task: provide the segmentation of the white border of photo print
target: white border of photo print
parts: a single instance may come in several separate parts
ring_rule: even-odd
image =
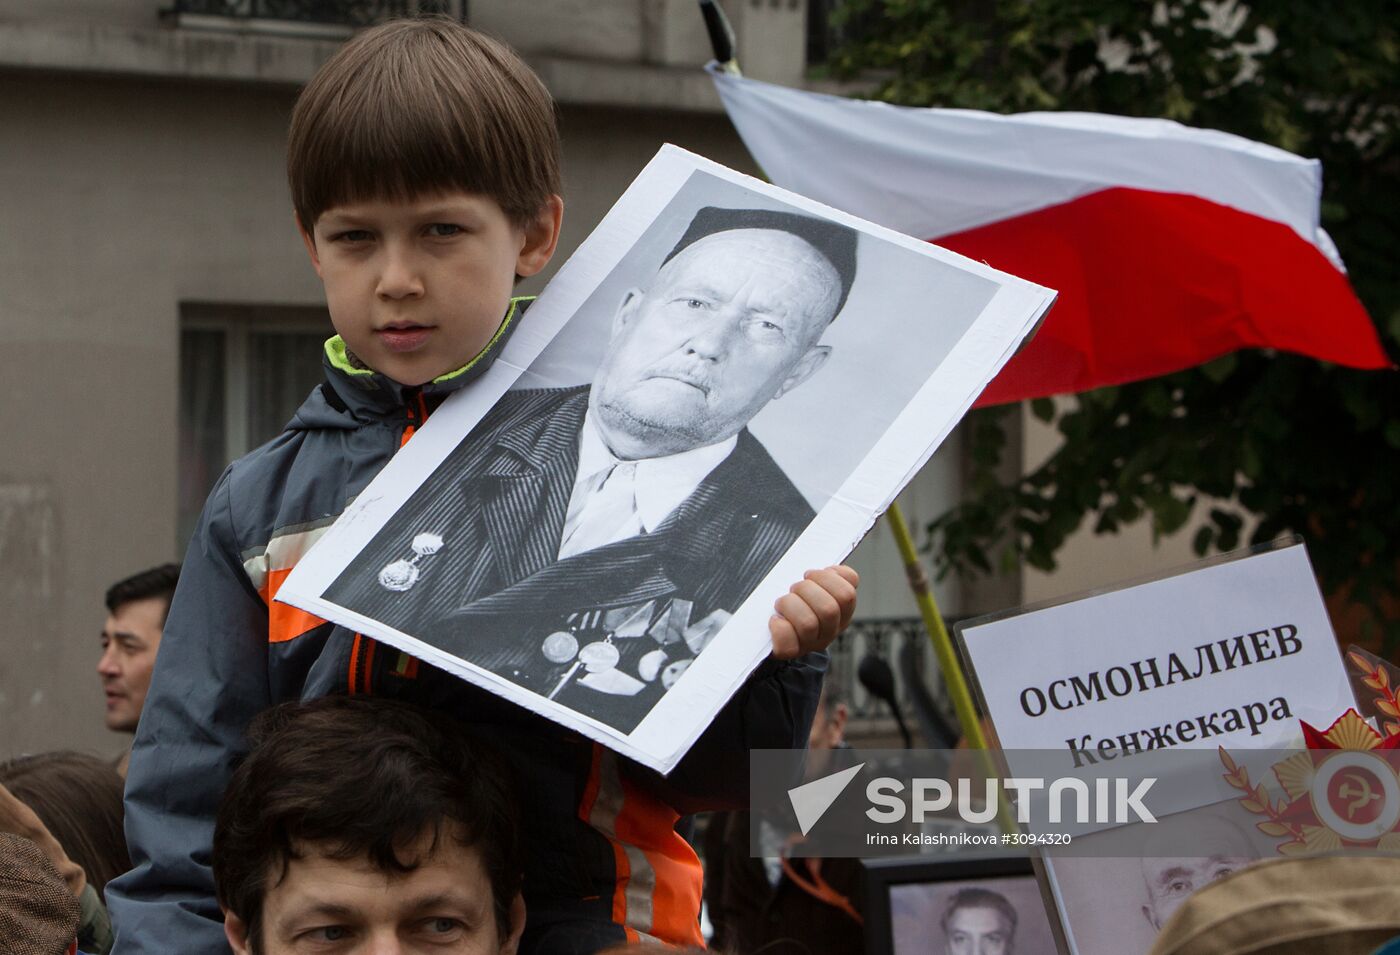
[[[768,624],[775,600],[809,569],[841,562],[927,459],[1049,309],[1055,293],[921,241],[892,232],[667,145],[658,153],[530,308],[497,361],[477,382],[448,398],[299,563],[276,598],[377,639],[566,726],[663,773],[671,770],[771,649]],[[755,441],[792,485],[788,498],[813,516],[745,596],[716,616],[673,596],[637,608],[642,620],[621,621],[616,605],[570,616],[563,635],[521,631],[522,655],[545,653],[574,682],[598,672],[615,687],[632,685],[606,671],[618,654],[590,646],[625,636],[679,649],[682,633],[694,657],[667,672],[669,687],[628,719],[579,702],[584,693],[562,694],[511,676],[522,671],[477,665],[470,652],[434,645],[416,623],[406,631],[331,597],[356,589],[395,559],[415,565],[408,599],[461,542],[437,525],[407,529],[434,537],[422,546],[388,532],[398,512],[442,515],[461,480],[456,480],[499,416],[476,428],[500,403],[572,389],[576,414],[609,347],[622,304],[648,287],[702,207],[792,213],[855,229],[855,264],[843,274],[848,298],[818,339],[827,359],[808,379],[760,408],[737,438],[752,448]],[[536,548],[558,567],[558,540]],[[691,567],[704,532],[687,537]],[[718,552],[709,564],[718,575],[724,559]],[[574,436],[570,452],[577,459],[583,438]],[[473,632],[447,642],[470,646]],[[558,491],[551,516],[563,520]],[[661,679],[643,665],[640,678]],[[664,522],[643,532],[661,534]]]

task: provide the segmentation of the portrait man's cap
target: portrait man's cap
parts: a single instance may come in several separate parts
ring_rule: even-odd
[[[807,242],[831,263],[840,280],[840,291],[833,318],[843,309],[855,277],[858,233],[854,229],[823,219],[775,210],[718,208],[710,206],[697,211],[686,231],[662,262],[663,266],[682,251],[701,239],[721,232],[750,229],[767,229],[787,232]]]

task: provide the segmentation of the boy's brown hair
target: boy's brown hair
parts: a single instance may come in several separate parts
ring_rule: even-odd
[[[394,20],[358,33],[321,67],[300,94],[292,115],[288,148],[288,175],[294,208],[302,227],[310,232],[319,216],[338,204],[384,198],[406,200],[442,191],[460,190],[492,197],[516,226],[531,222],[552,195],[560,192],[559,138],[553,102],[541,81],[508,46],[445,17]]]

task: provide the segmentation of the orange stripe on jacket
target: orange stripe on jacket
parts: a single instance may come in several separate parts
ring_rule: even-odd
[[[348,694],[354,696],[357,692],[357,664],[363,638],[361,634],[355,633],[348,666]]]
[[[275,601],[275,596],[293,568],[267,571],[267,580],[259,594],[268,606],[269,617],[268,632],[268,643],[279,643],[293,639],[328,621],[299,608]]]
[[[674,830],[679,815],[668,805],[624,777],[622,783],[624,797],[622,810],[616,821],[616,838],[641,850],[654,870],[654,887],[652,893],[652,934],[666,942],[704,947],[705,942],[698,923],[702,892],[703,872],[698,856],[688,842]]]
[[[259,593],[269,610],[268,643],[277,643],[289,641],[328,621],[301,609],[276,601],[275,596],[292,571],[293,567],[266,570],[266,578]],[[411,423],[406,427],[401,439],[401,446],[411,438],[415,430]],[[420,409],[426,413],[426,406],[419,396]],[[358,637],[354,654],[358,655]],[[373,648],[372,644],[369,653],[372,661]]]
[[[628,942],[636,942],[640,940],[637,932],[626,925],[627,915],[626,889],[630,874],[630,866],[624,847],[614,838],[610,828],[600,828],[592,816],[602,787],[602,763],[604,752],[601,745],[594,742],[589,773],[579,806],[578,815],[581,820],[593,827],[607,838],[613,851],[615,867],[615,885],[612,900],[611,920],[623,927]]]
[[[655,939],[674,944],[705,945],[698,923],[703,873],[694,849],[673,829],[679,817],[673,809],[622,776],[616,756],[594,743],[590,772],[579,809],[580,818],[607,838],[613,850],[616,876],[612,913],[612,920],[624,928],[628,940]],[[634,913],[628,904],[629,895],[635,899],[639,908]],[[636,872],[633,858],[645,868]]]

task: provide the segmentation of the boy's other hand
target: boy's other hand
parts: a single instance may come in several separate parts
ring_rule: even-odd
[[[776,613],[769,619],[774,656],[781,659],[791,659],[806,653],[826,649],[849,624],[855,609],[859,575],[852,567],[841,565],[806,572],[803,580],[793,585],[789,592],[775,602]]]

